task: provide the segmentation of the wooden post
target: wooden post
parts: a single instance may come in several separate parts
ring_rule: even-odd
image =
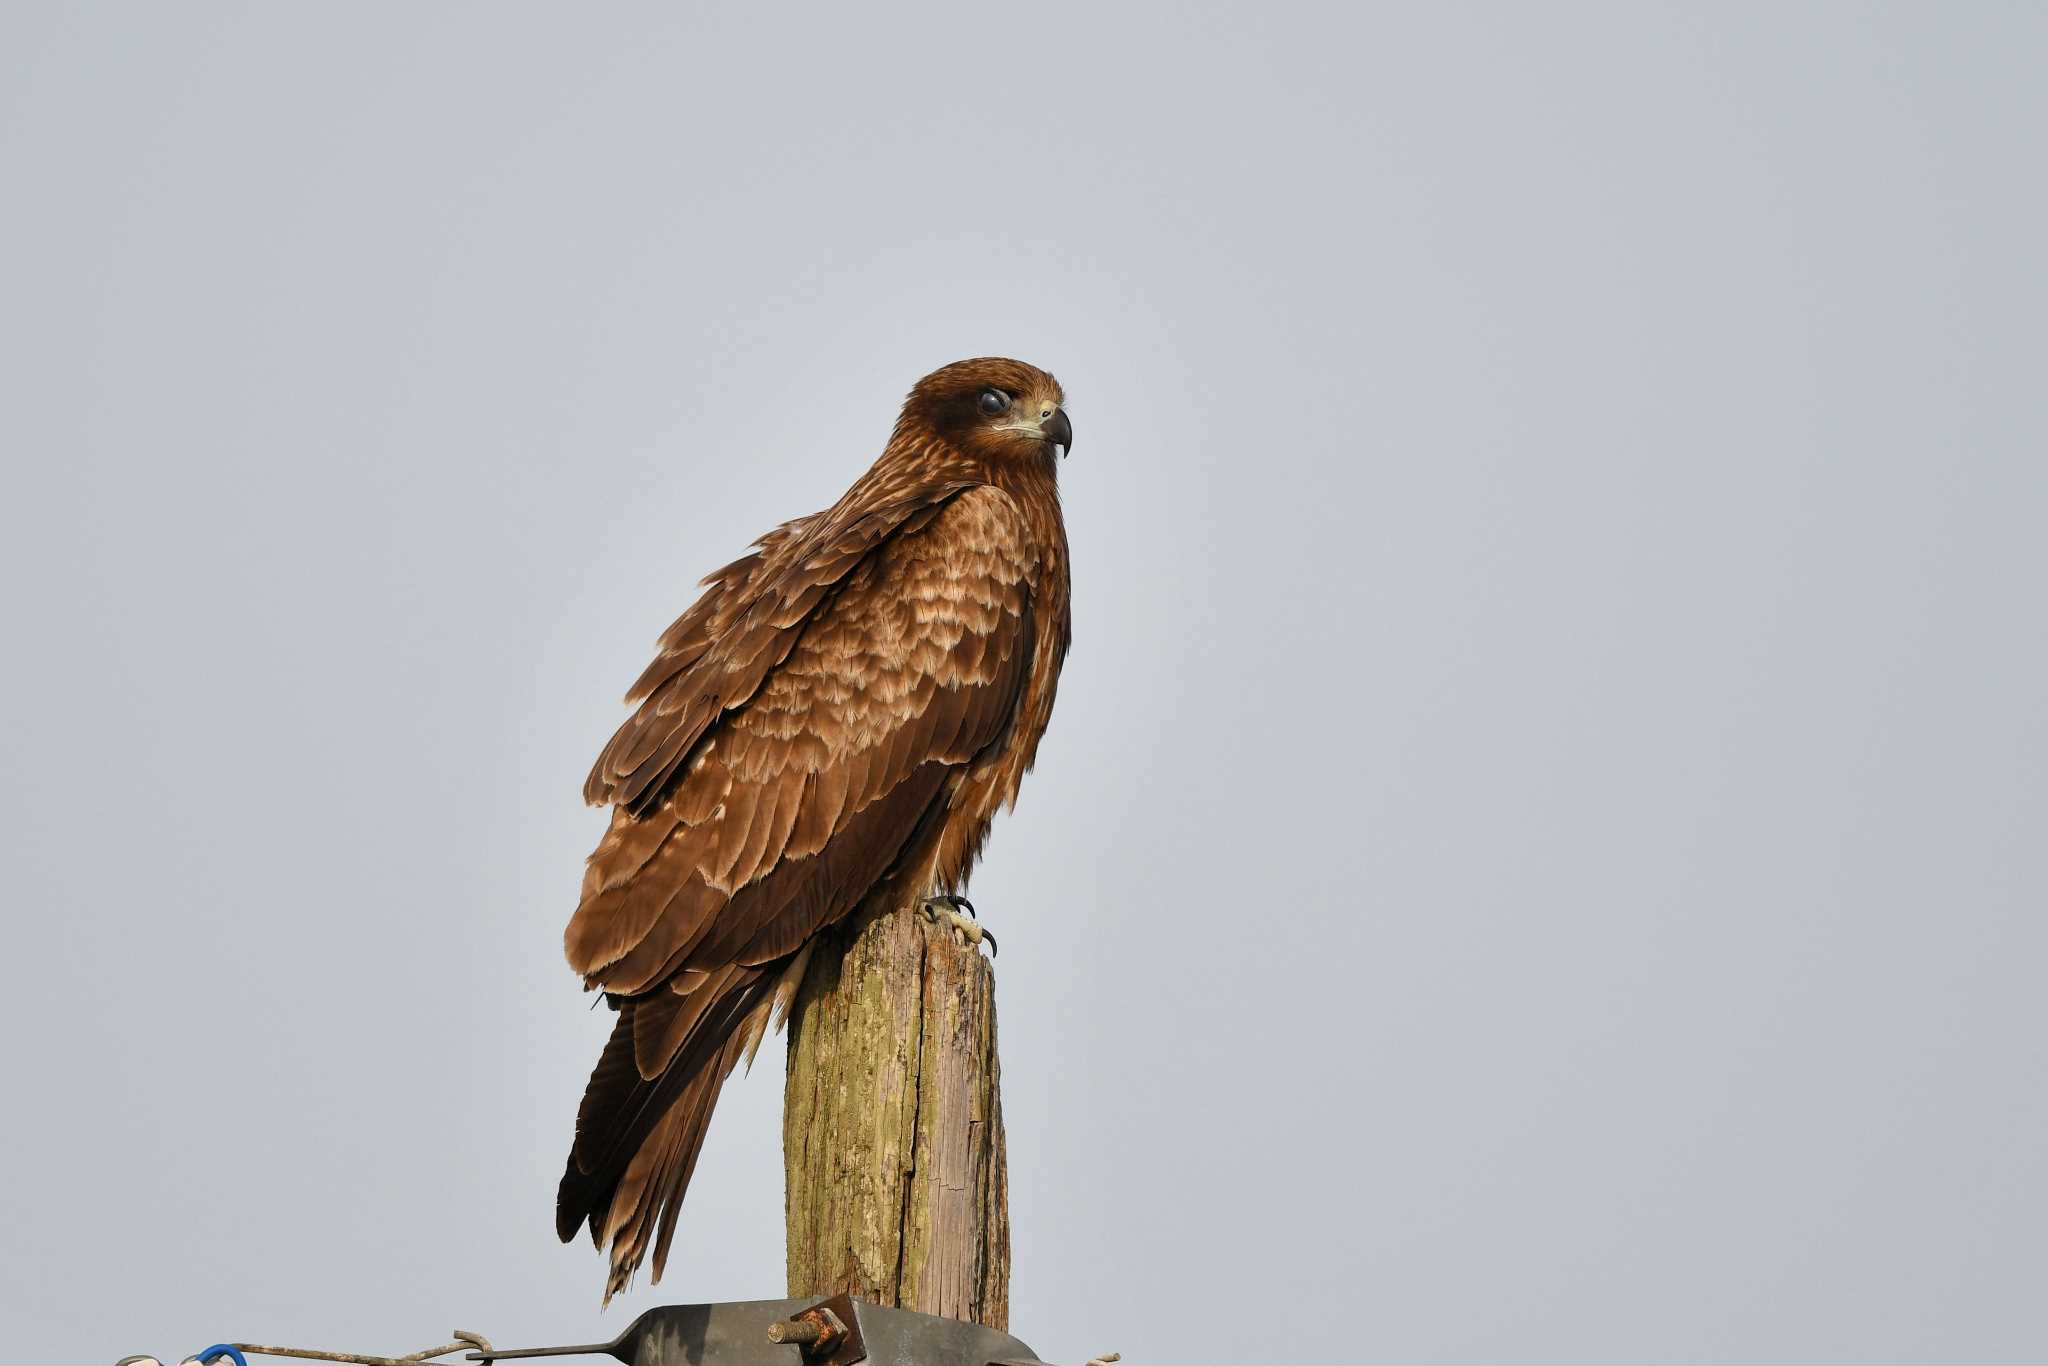
[[[992,965],[951,927],[912,908],[850,922],[817,946],[790,1018],[784,1123],[788,1292],[792,1296],[850,1293],[881,1303],[1008,1329],[1010,1236]]]

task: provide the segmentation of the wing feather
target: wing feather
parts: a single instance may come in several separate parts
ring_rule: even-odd
[[[641,705],[604,748],[585,786],[585,799],[595,805],[627,804],[639,815],[649,809],[681,759],[723,711],[742,705],[794,642],[795,635],[869,553],[907,526],[921,530],[957,494],[979,485],[957,480],[929,486],[871,509],[856,506],[790,522],[761,538],[759,549],[706,579],[707,592],[663,634],[660,653],[626,696]]]

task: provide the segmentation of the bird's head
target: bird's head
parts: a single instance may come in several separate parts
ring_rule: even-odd
[[[1052,375],[1028,364],[1007,358],[979,358],[956,362],[930,374],[914,386],[904,405],[903,423],[923,426],[962,450],[996,462],[1068,453],[1073,443],[1072,427],[1062,406],[1064,393]]]

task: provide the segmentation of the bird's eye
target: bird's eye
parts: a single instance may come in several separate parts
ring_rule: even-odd
[[[998,389],[988,389],[981,392],[978,401],[979,410],[986,415],[995,416],[1005,411],[1011,406],[1012,400],[1010,395]]]

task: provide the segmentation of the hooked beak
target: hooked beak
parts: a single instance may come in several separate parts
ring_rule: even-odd
[[[1073,431],[1071,423],[1063,408],[1056,410],[1053,416],[1042,425],[1046,440],[1058,445],[1062,457],[1070,453],[1073,442]]]

